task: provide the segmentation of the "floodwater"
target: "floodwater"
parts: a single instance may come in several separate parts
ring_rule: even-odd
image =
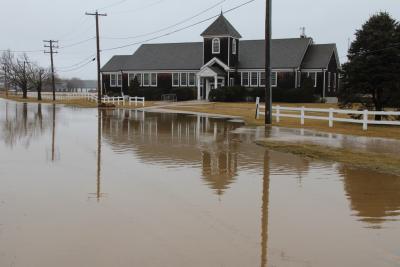
[[[139,266],[336,266],[400,266],[400,178],[358,169],[336,163],[309,160],[296,156],[270,151],[255,145],[253,140],[260,135],[260,130],[243,127],[240,121],[180,114],[146,113],[138,111],[82,109],[49,105],[26,104],[0,101],[0,267]]]

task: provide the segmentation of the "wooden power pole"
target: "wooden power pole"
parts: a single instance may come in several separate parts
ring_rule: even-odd
[[[271,77],[271,43],[272,9],[272,0],[266,0],[266,9],[265,32],[265,99],[266,104],[265,113],[265,125],[272,125],[272,100]]]
[[[43,42],[45,43],[44,47],[47,48],[49,48],[49,51],[45,51],[44,53],[46,53],[50,54],[51,62],[52,81],[52,87],[53,97],[53,101],[55,101],[56,100],[55,93],[56,90],[55,85],[54,65],[53,54],[58,53],[59,52],[53,50],[58,48],[58,45],[54,45],[59,43],[57,42],[59,41],[51,40],[44,40]],[[46,44],[47,42],[48,44],[48,45]]]
[[[94,13],[90,13],[86,12],[85,15],[95,16],[96,24],[96,35],[97,55],[97,77],[98,97],[98,105],[101,105],[102,99],[102,93],[101,77],[100,70],[101,66],[100,57],[100,52],[99,24],[99,16],[107,16],[107,14],[101,14],[97,11]]]

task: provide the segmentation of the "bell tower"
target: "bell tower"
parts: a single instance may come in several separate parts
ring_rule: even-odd
[[[231,68],[235,68],[238,64],[239,52],[239,41],[242,37],[240,34],[225,17],[221,11],[221,15],[200,35],[204,38],[203,53],[203,64],[205,64],[214,58],[217,58],[225,64]]]

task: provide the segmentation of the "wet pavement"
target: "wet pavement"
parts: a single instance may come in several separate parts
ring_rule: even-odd
[[[360,170],[336,163],[309,160],[296,156],[267,150],[254,144],[254,140],[267,135],[262,129],[244,127],[242,121],[193,115],[117,110],[101,111],[49,105],[15,103],[0,100],[0,266],[26,267],[83,266],[323,266],[400,266],[400,177]],[[316,136],[313,132],[274,128],[267,136],[283,140],[304,140],[379,152],[396,153],[398,145],[379,139],[352,139],[346,136]]]

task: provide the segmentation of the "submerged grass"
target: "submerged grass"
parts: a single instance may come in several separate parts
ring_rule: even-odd
[[[271,140],[266,139],[264,140],[255,141],[258,145],[263,146],[269,149],[276,151],[293,154],[308,158],[319,160],[325,160],[339,162],[354,167],[372,170],[377,172],[396,175],[400,176],[400,156],[396,156],[391,154],[375,153],[344,149],[312,144],[297,143]]]

